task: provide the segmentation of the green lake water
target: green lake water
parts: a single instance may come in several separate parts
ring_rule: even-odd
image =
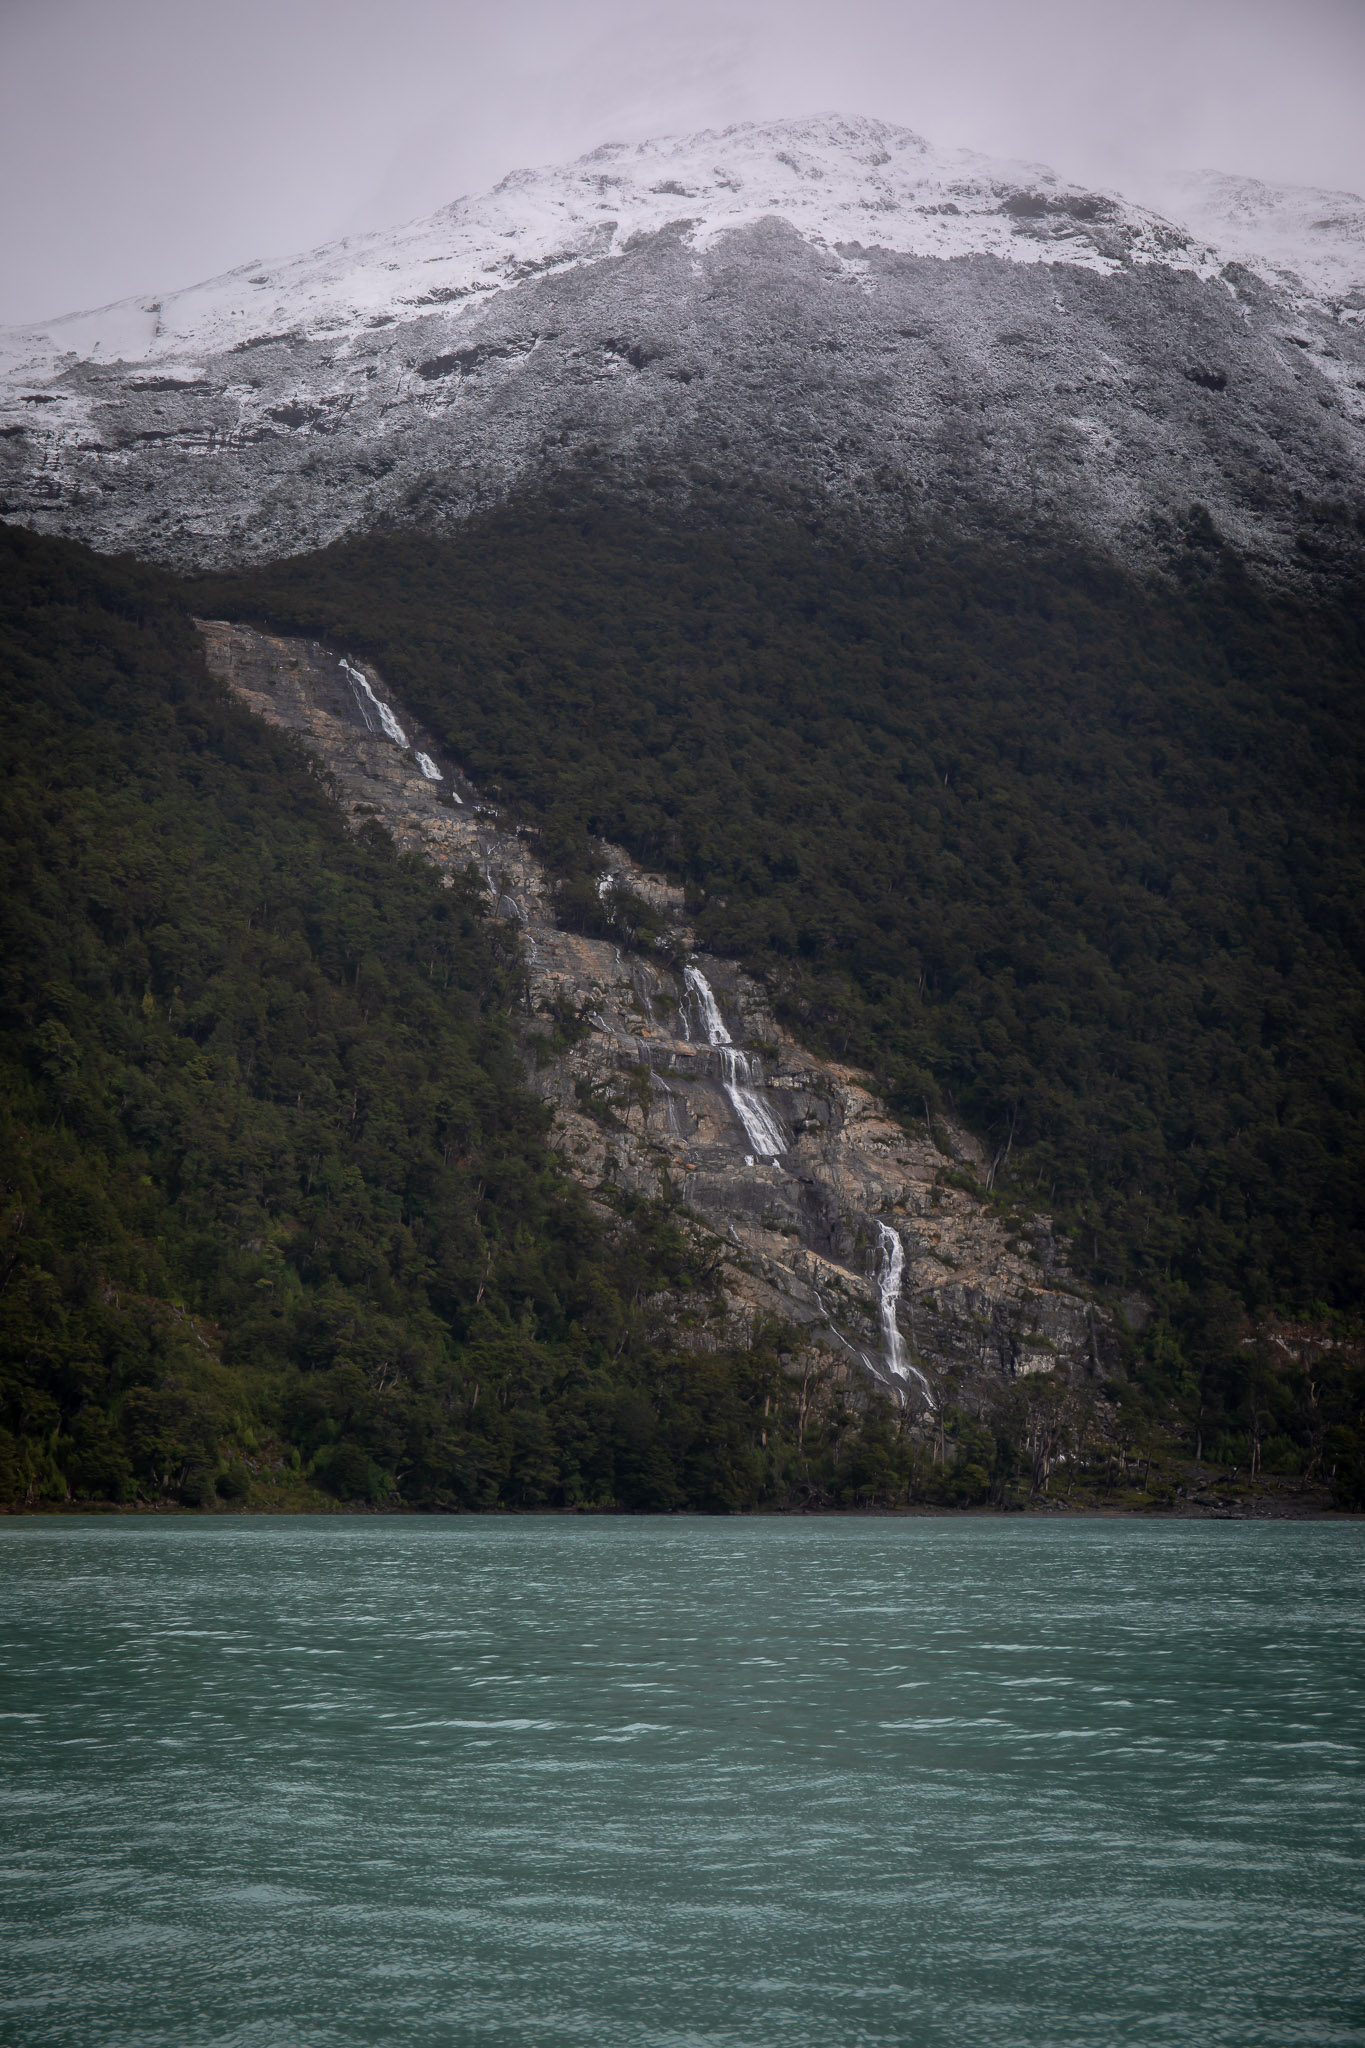
[[[834,2043],[1048,2048],[1365,2042],[1365,1878],[1361,1867],[1365,1531],[1360,1525],[1154,1524],[1002,1520],[264,1519],[19,1520],[0,1525],[3,1671],[0,2040],[65,2048],[331,2048],[331,2044],[497,2044],[497,2048],[815,2048]]]

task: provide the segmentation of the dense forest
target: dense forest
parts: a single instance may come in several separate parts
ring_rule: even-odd
[[[1256,593],[1195,518],[1171,580],[1147,586],[1054,547],[992,549],[925,534],[896,561],[845,556],[789,527],[661,532],[608,510],[508,516],[452,541],[389,533],[246,575],[189,581],[0,528],[6,929],[0,1011],[0,1498],[24,1505],[90,1500],[719,1510],[1026,1497],[1030,1417],[1011,1395],[991,1425],[947,1416],[955,1457],[936,1465],[875,1400],[797,1407],[776,1328],[732,1354],[684,1349],[658,1310],[715,1286],[704,1239],[676,1212],[588,1203],[555,1165],[544,1112],[524,1090],[511,1022],[520,970],[473,879],[451,891],[372,830],[353,838],[297,750],[227,700],[204,671],[191,610],[328,636],[373,659],[478,783],[520,806],[572,895],[606,835],[686,882],[704,943],[761,971],[806,1040],[869,1067],[908,1121],[946,1104],[990,1140],[1001,1200],[1050,1206],[1095,1280],[1143,1288],[1157,1311],[1110,1398],[1122,1441],[1091,1440],[1097,1485],[1161,1442],[1239,1462],[1253,1438],[1271,1471],[1338,1470],[1342,1499],[1358,1494],[1361,1376],[1349,1344],[1312,1379],[1245,1335],[1269,1311],[1358,1335],[1361,1268],[1361,857],[1356,832],[1361,656],[1356,618]]]
[[[666,532],[605,508],[587,517],[522,513],[452,540],[377,536],[204,587],[214,611],[340,638],[373,658],[478,782],[542,820],[545,851],[569,871],[592,863],[589,834],[610,838],[689,885],[703,942],[764,972],[807,1041],[868,1067],[903,1116],[948,1105],[988,1139],[1012,1188],[1059,1214],[1094,1280],[1148,1288],[1170,1309],[1220,1288],[1251,1311],[1353,1311],[1365,1295],[1365,869],[1359,824],[1365,609],[1350,596],[1331,609],[1254,588],[1198,511],[1178,539],[1170,577],[1144,582],[1057,543],[979,543],[925,532],[893,560],[814,544],[793,525]]]
[[[207,675],[186,607],[167,577],[1,528],[0,660],[5,684],[3,988],[0,992],[0,1500],[29,1505],[87,1499],[205,1504],[256,1495],[471,1507],[607,1505],[717,1510],[856,1491],[877,1418],[840,1411],[799,1447],[784,1404],[775,1335],[740,1355],[686,1356],[650,1340],[642,1303],[708,1285],[705,1258],[669,1215],[647,1207],[605,1218],[561,1177],[546,1147],[546,1113],[525,1089],[508,1018],[519,966],[473,885],[448,891],[376,833],[357,841],[291,744],[228,701]]]

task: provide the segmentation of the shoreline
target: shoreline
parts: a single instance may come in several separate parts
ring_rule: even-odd
[[[730,1513],[685,1509],[669,1512],[639,1511],[614,1507],[558,1508],[551,1507],[471,1509],[440,1504],[391,1506],[314,1500],[291,1505],[243,1506],[235,1504],[206,1509],[167,1503],[70,1502],[0,1507],[0,1519],[27,1520],[91,1517],[132,1520],[153,1518],[204,1521],[318,1518],[333,1519],[419,1519],[588,1521],[592,1520],[746,1522],[830,1520],[1027,1520],[1171,1522],[1365,1522],[1365,1511],[1336,1506],[1326,1501],[1259,1500],[1224,1504],[1153,1502],[1147,1506],[1111,1506],[1047,1502],[949,1507],[938,1505],[766,1508]]]

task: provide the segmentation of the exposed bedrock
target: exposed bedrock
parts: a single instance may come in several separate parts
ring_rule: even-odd
[[[666,929],[667,959],[558,927],[550,884],[525,831],[492,809],[389,695],[378,673],[335,650],[211,621],[202,626],[211,669],[259,714],[299,735],[356,830],[371,820],[450,876],[474,863],[497,914],[518,928],[529,981],[523,1028],[531,1086],[554,1108],[557,1147],[570,1173],[601,1203],[618,1191],[676,1198],[714,1249],[723,1285],[710,1308],[659,1302],[674,1332],[700,1348],[734,1342],[764,1316],[797,1325],[823,1369],[858,1383],[876,1382],[926,1421],[949,1399],[987,1398],[1004,1383],[1040,1373],[1089,1382],[1114,1361],[1112,1312],[1071,1278],[1046,1216],[1008,1216],[987,1199],[978,1175],[985,1163],[972,1137],[945,1121],[916,1136],[892,1119],[863,1074],[811,1056],[780,1027],[759,984],[730,963],[694,953],[680,893],[607,848],[602,876],[652,903]],[[902,1246],[897,1283],[888,1300],[888,1235]]]

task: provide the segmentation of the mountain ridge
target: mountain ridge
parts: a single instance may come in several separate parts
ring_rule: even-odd
[[[375,524],[448,525],[561,477],[602,479],[640,504],[685,502],[705,476],[824,506],[841,523],[885,538],[926,509],[1064,525],[1125,561],[1158,561],[1161,532],[1199,503],[1260,574],[1301,575],[1304,526],[1357,524],[1365,500],[1365,213],[1350,195],[1300,194],[1207,176],[1190,190],[1204,228],[1226,225],[1227,249],[1120,198],[1065,183],[1045,168],[941,150],[890,124],[823,116],[600,149],[566,167],[513,172],[492,190],[397,231],[339,242],[283,265],[249,266],[190,290],[9,333],[0,406],[0,514],[44,530],[182,565],[213,566],[302,552]]]
[[[937,150],[913,131],[875,120],[825,115],[805,120],[751,123],[632,145],[607,143],[566,165],[514,169],[485,194],[462,197],[408,223],[335,240],[291,259],[253,259],[198,284],[0,329],[0,350],[20,351],[23,337],[67,339],[73,347],[52,352],[130,361],[172,357],[181,350],[233,348],[276,323],[312,320],[325,333],[390,312],[515,284],[527,266],[603,258],[639,235],[687,219],[701,248],[726,228],[751,224],[771,212],[794,213],[809,238],[829,245],[875,239],[899,253],[935,256],[994,254],[1016,262],[1048,261],[1048,243],[1065,243],[1068,260],[1112,268],[1118,261],[1088,229],[1116,223],[1133,260],[1159,261],[1212,277],[1232,257],[1276,281],[1289,269],[1308,295],[1342,300],[1340,311],[1365,318],[1365,204],[1357,194],[1268,184],[1208,169],[1175,178],[1171,187],[1190,219],[1164,218],[1159,210],[1065,180],[1041,162],[993,158],[970,149]],[[406,253],[414,273],[366,297],[361,283],[372,261],[402,272],[385,252]],[[671,169],[691,175],[690,188],[668,177],[647,185],[629,175]],[[747,181],[707,160],[728,152],[750,172]],[[349,276],[354,298],[316,301],[319,288],[343,286]],[[604,248],[593,214],[616,213]],[[700,211],[680,216],[674,198],[700,201]],[[1018,207],[1020,194],[1045,201],[1035,213]],[[523,250],[497,251],[500,237],[525,243]],[[526,199],[540,200],[541,217],[526,219]],[[294,302],[269,296],[296,281]],[[425,266],[443,271],[433,279],[416,274]],[[240,297],[240,308],[214,302]]]

